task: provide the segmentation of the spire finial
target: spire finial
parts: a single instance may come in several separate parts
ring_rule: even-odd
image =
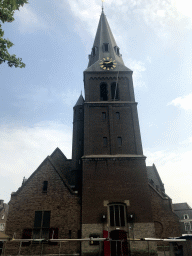
[[[104,8],[103,4],[104,0],[100,0],[102,1],[102,13],[104,9]]]

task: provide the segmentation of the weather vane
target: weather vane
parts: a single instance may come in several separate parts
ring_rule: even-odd
[[[103,6],[104,0],[100,0],[102,1],[102,12],[104,8]]]

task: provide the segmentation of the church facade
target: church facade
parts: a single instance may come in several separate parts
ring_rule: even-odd
[[[58,147],[20,187],[17,192],[13,193],[9,205],[9,213],[6,228],[6,234],[16,239],[29,239],[22,244],[10,242],[6,244],[5,255],[13,255],[19,247],[21,255],[60,254],[99,255],[120,255],[119,243],[112,243],[110,247],[107,243],[78,241],[72,239],[84,239],[92,237],[99,238],[110,238],[115,241],[123,239],[123,255],[141,255],[141,250],[144,254],[147,247],[147,243],[126,242],[130,239],[150,237],[155,238],[171,237],[180,235],[178,218],[172,210],[171,200],[165,193],[164,186],[159,176],[155,166],[147,167],[145,162],[146,158],[143,153],[137,110],[137,104],[135,100],[132,76],[133,72],[125,66],[119,49],[114,38],[105,15],[102,11],[88,66],[84,73],[84,84],[85,98],[81,95],[74,107],[72,159],[68,160]],[[60,244],[49,239],[71,239],[71,242]],[[157,249],[156,243],[150,250],[156,256]]]

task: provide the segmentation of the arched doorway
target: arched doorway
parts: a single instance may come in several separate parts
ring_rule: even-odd
[[[114,230],[110,232],[110,238],[112,239],[111,244],[111,256],[128,256],[128,251],[127,236],[126,232],[123,230]]]

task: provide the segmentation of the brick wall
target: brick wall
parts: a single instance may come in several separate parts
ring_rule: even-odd
[[[135,213],[135,222],[143,222],[147,223],[153,221],[152,217],[150,197],[147,178],[146,174],[145,159],[116,158],[96,159],[83,159],[83,183],[82,206],[82,218],[83,224],[99,223],[102,214],[107,214],[106,209],[103,204],[103,200],[108,200],[110,203],[115,202],[124,203],[124,200],[129,200],[131,205],[127,208],[128,213]]]
[[[119,97],[118,101],[113,101],[111,98],[111,84],[117,81],[116,75],[108,73],[104,78],[100,72],[94,73],[85,73],[85,88],[84,121],[84,127],[85,131],[84,136],[84,155],[105,154],[143,154],[142,149],[137,110],[137,103],[135,103],[131,73],[129,72],[120,73],[118,81],[119,93]],[[104,81],[108,87],[108,101],[100,101],[100,85]],[[118,136],[122,138],[122,145],[120,148],[117,141]],[[107,137],[107,146],[103,147],[103,137]],[[106,112],[106,119],[102,120],[102,112]],[[116,116],[116,112],[119,112],[119,120]]]
[[[17,239],[22,238],[22,233],[24,229],[33,229],[34,223],[35,211],[51,211],[50,228],[58,228],[58,238],[69,238],[69,230],[71,230],[71,238],[78,238],[78,230],[80,230],[80,200],[78,196],[71,193],[58,174],[48,158],[43,163],[32,175],[22,187],[13,195],[9,204],[10,208],[6,229],[6,234],[13,238],[14,232]],[[78,252],[80,249],[77,243],[70,244],[62,243],[62,251],[67,253],[72,252]],[[6,255],[10,254],[14,255],[18,253],[18,243],[8,243],[6,246]],[[42,245],[33,245],[31,246],[22,248],[26,255],[29,248],[31,253],[31,249],[34,254],[41,253]],[[43,248],[43,253],[58,253],[58,246],[52,246],[44,243]],[[43,183],[44,180],[48,181],[48,188],[47,193],[42,193]],[[16,249],[11,249],[12,247],[16,247]]]
[[[181,236],[181,233],[179,223],[179,219],[172,209],[172,203],[170,198],[165,199],[151,186],[149,184],[151,197],[151,202],[153,215],[155,226],[156,232],[156,236],[157,238],[161,238],[174,237]]]

